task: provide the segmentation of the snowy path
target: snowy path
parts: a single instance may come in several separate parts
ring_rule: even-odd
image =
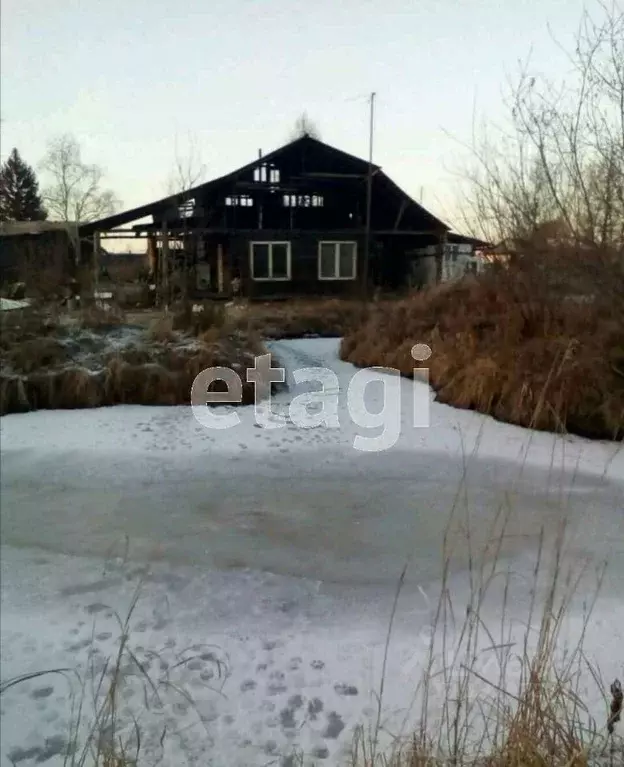
[[[188,408],[120,407],[88,411],[44,412],[2,418],[2,676],[86,662],[89,652],[99,668],[120,634],[111,611],[125,613],[138,580],[144,579],[141,599],[132,620],[131,643],[152,672],[187,688],[196,706],[172,694],[144,722],[153,746],[164,721],[178,734],[167,746],[168,764],[267,764],[295,745],[320,763],[334,763],[350,744],[352,728],[372,717],[393,590],[408,556],[412,561],[395,628],[386,711],[402,711],[410,704],[417,671],[426,649],[430,611],[439,579],[441,538],[463,474],[467,475],[460,507],[469,510],[477,546],[511,487],[514,515],[504,553],[519,575],[528,574],[539,526],[554,527],[563,503],[569,509],[572,558],[608,559],[610,566],[589,636],[601,660],[605,677],[624,674],[621,655],[624,579],[624,456],[611,444],[533,433],[431,402],[431,428],[415,429],[411,424],[412,381],[400,380],[400,432],[396,445],[381,453],[355,451],[353,438],[370,432],[348,417],[344,396],[355,369],[336,359],[336,341],[275,342],[274,350],[286,367],[328,365],[338,379],[340,428],[258,427],[252,407],[239,410],[241,423],[231,430],[209,432],[195,421]],[[53,678],[12,689],[2,699],[2,767],[10,756],[22,767],[50,755],[49,765],[57,764],[67,724],[66,682]],[[466,552],[457,553],[453,582],[457,602],[467,601]],[[139,679],[128,681],[126,715],[141,708]],[[275,422],[286,414],[294,391],[274,397]],[[220,682],[215,675],[215,657],[227,652],[228,677]],[[374,385],[364,401],[373,413],[381,407],[380,385]],[[519,579],[515,596],[518,613],[526,602],[526,587]]]

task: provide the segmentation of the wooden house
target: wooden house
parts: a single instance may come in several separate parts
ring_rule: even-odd
[[[226,297],[237,291],[250,298],[273,298],[295,296],[357,296],[376,288],[396,290],[414,283],[435,281],[440,277],[442,256],[450,228],[402,190],[379,167],[306,135],[228,174],[181,193],[81,226],[81,238],[93,238],[95,251],[100,237],[143,237],[160,283],[171,279],[177,265],[183,264],[192,275],[192,293],[196,296]]]

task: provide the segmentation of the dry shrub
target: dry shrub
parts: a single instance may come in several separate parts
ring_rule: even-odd
[[[61,409],[66,408],[84,408],[97,407],[103,405],[103,398],[102,375],[82,368],[72,367],[58,372],[52,375],[55,385],[55,401],[52,407]]]
[[[309,335],[323,337],[341,337],[362,322],[366,309],[362,302],[345,299],[295,299],[282,302],[251,303],[244,307],[232,321],[235,327],[240,329],[249,328],[266,337],[277,338],[295,338]]]
[[[106,365],[112,360],[121,360],[132,365],[142,365],[151,362],[153,358],[153,351],[145,347],[130,346],[110,353],[105,360]]]
[[[118,283],[113,286],[114,299],[119,306],[127,310],[150,307],[154,305],[154,300],[155,296],[154,291],[150,291],[148,283],[128,283],[118,284]]]
[[[125,322],[125,315],[123,311],[120,307],[113,305],[108,305],[104,308],[95,304],[81,309],[79,316],[79,322],[82,328],[93,329],[104,328],[122,324]]]
[[[58,327],[59,320],[57,307],[53,305],[45,305],[43,306],[33,306],[22,309],[3,312],[0,312],[1,331],[0,336],[0,349],[7,350],[24,341],[50,335],[55,332]]]
[[[17,372],[27,374],[42,368],[54,366],[63,363],[67,360],[67,353],[61,342],[52,338],[43,337],[29,339],[15,345],[11,348],[6,356],[6,362]]]
[[[193,330],[196,335],[209,331],[214,331],[223,328],[226,322],[226,314],[225,307],[222,303],[206,301],[200,305],[200,310],[194,313],[193,320]]]
[[[342,340],[341,357],[360,366],[389,365],[410,376],[417,365],[410,353],[413,343],[428,343],[434,352],[428,363],[430,379],[440,401],[459,407],[474,409],[511,423],[544,430],[576,433],[584,436],[619,440],[624,438],[624,315],[624,265],[607,254],[565,250],[524,254],[508,269],[495,269],[483,276],[437,286],[394,304],[373,308],[367,321]]]
[[[188,302],[185,303],[174,312],[173,323],[173,329],[181,331],[186,331],[195,335],[199,335],[209,330],[217,330],[222,328],[226,322],[226,315],[225,306],[221,303],[214,301],[205,301],[199,304]]]
[[[187,303],[174,309],[172,317],[172,329],[179,331],[187,331],[191,328],[193,320],[193,309],[191,304],[187,302]]]
[[[130,364],[120,359],[111,361],[108,366],[105,382],[105,398],[108,403],[113,404],[170,405],[183,404],[190,399],[190,387],[185,400],[180,389],[178,376],[155,363],[136,365]]]
[[[13,375],[8,375],[0,374],[0,415],[4,415],[10,413],[25,412],[31,409],[30,403],[23,378]]]
[[[176,340],[178,336],[174,328],[174,319],[172,315],[164,314],[162,316],[152,321],[149,326],[147,332],[148,340],[159,342],[170,342]]]
[[[107,342],[106,329],[123,321],[123,315],[92,307],[65,322],[62,317],[44,310],[9,313],[17,316],[2,319],[2,335],[0,341],[0,360],[4,366],[0,379],[0,414],[40,409],[78,408],[120,404],[163,405],[189,405],[193,381],[202,370],[216,366],[243,368],[253,364],[253,355],[264,352],[258,337],[212,324],[223,319],[222,313],[205,312],[207,328],[196,337],[174,330],[174,314],[162,314],[151,323],[141,344],[114,349]],[[254,386],[244,381],[244,403],[253,403]],[[77,319],[77,328],[99,328],[101,333],[75,333]],[[224,384],[217,382],[211,388],[218,391]],[[86,366],[99,368],[99,372],[90,371]],[[80,362],[73,358],[80,354]]]
[[[30,409],[72,409],[96,407],[103,405],[103,396],[102,377],[84,368],[78,367],[70,367],[62,370],[42,371],[31,374],[26,380],[25,384],[29,399]]]

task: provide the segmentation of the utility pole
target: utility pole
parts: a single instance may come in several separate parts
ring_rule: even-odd
[[[370,118],[369,141],[369,159],[367,183],[366,214],[365,247],[364,271],[363,288],[365,301],[368,296],[369,274],[370,251],[371,245],[371,219],[372,197],[372,189],[373,165],[372,167],[373,151],[374,115],[374,102],[376,93],[372,92],[370,96]]]

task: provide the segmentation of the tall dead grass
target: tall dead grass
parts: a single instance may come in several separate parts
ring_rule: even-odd
[[[372,307],[368,320],[344,337],[341,347],[341,357],[360,366],[383,366],[395,368],[410,377],[416,364],[410,354],[413,343],[428,343],[434,352],[428,363],[430,379],[440,401],[459,407],[474,409],[504,421],[543,430],[574,433],[589,437],[622,440],[624,431],[624,264],[605,253],[564,250],[524,254],[508,268],[496,268],[481,277],[468,277],[459,282],[440,285],[392,305]]]
[[[513,592],[514,573],[504,563],[502,554],[506,537],[512,534],[513,486],[501,502],[483,546],[477,549],[472,537],[466,473],[458,489],[441,546],[442,568],[439,598],[430,605],[432,618],[429,642],[419,679],[404,678],[404,686],[414,684],[414,704],[397,733],[384,731],[386,674],[395,616],[407,569],[401,574],[392,605],[381,678],[377,696],[378,713],[371,727],[357,727],[349,762],[352,767],[620,767],[624,762],[624,744],[615,730],[622,707],[621,684],[611,684],[611,702],[607,697],[608,683],[589,658],[583,643],[605,570],[599,568],[592,591],[584,593],[585,611],[577,643],[565,647],[565,622],[587,574],[585,564],[566,566],[566,507],[561,505],[559,522],[553,529],[536,531],[532,578],[523,585],[530,599],[520,620]],[[154,737],[158,741],[159,763],[165,763],[166,745],[172,735],[164,725],[158,733],[146,726],[145,716],[169,691],[193,705],[189,692],[173,683],[168,672],[154,677],[132,649],[131,620],[143,585],[139,583],[125,620],[118,617],[119,639],[115,653],[99,669],[81,677],[74,669],[58,668],[9,680],[0,687],[2,693],[24,681],[48,674],[63,674],[79,683],[72,695],[72,713],[64,767],[127,767],[153,763]],[[451,579],[453,558],[459,547],[468,552],[468,599],[459,603],[453,593]],[[142,688],[140,710],[120,715],[130,674],[137,678]],[[594,718],[585,700],[588,681],[604,694],[604,717]],[[407,735],[413,711],[418,720]],[[299,754],[295,764],[310,764]],[[222,666],[217,659],[216,668],[221,679]],[[209,724],[205,736],[210,743]],[[216,762],[224,756],[214,753]]]
[[[153,723],[144,722],[154,710],[161,711],[169,698],[195,710],[198,724],[205,728],[205,736],[209,738],[207,725],[189,693],[173,681],[168,663],[160,663],[161,673],[150,670],[150,665],[141,661],[133,647],[131,625],[144,583],[140,581],[124,618],[114,612],[120,636],[114,654],[96,667],[95,654],[91,654],[91,661],[82,673],[73,668],[56,668],[28,674],[3,681],[0,687],[0,696],[23,683],[51,675],[60,675],[66,678],[69,690],[70,720],[64,748],[61,755],[63,767],[136,767],[140,764],[157,764],[163,761],[168,741],[173,737],[166,723],[152,715]],[[227,667],[210,647],[215,681],[222,684],[227,674]],[[132,687],[138,687],[139,708],[128,713],[128,699],[125,693]],[[185,666],[200,656],[187,654],[175,664],[178,669]],[[152,660],[161,660],[158,653],[151,652]],[[211,686],[219,694],[219,684]]]
[[[58,409],[108,406],[117,404],[172,405],[190,404],[191,387],[197,374],[208,367],[237,367],[242,370],[253,365],[254,356],[265,352],[259,337],[251,332],[244,332],[226,324],[220,310],[201,312],[201,319],[193,319],[190,327],[181,330],[174,314],[165,314],[154,320],[138,342],[129,345],[108,343],[108,331],[123,332],[124,313],[91,307],[73,317],[39,311],[14,313],[4,324],[0,346],[0,415],[39,409]],[[243,380],[243,404],[253,403],[255,394],[254,385]],[[220,391],[221,381],[211,384],[211,390]]]
[[[281,339],[296,338],[308,336],[323,337],[341,337],[360,324],[366,313],[366,309],[360,301],[345,299],[308,299],[301,298],[280,302],[255,302],[239,305],[235,322],[238,328],[251,328],[266,338]]]
[[[523,578],[523,590],[528,600],[521,615],[514,601],[514,582],[518,577],[503,560],[502,553],[507,536],[512,535],[513,515],[522,511],[513,507],[513,487],[505,493],[481,549],[473,543],[465,472],[442,541],[442,575],[438,600],[430,605],[431,621],[427,651],[416,678],[405,678],[404,685],[413,685],[413,703],[399,730],[385,731],[383,720],[387,662],[391,652],[392,628],[407,568],[402,573],[392,607],[379,688],[376,721],[356,729],[349,767],[618,767],[624,763],[624,738],[614,730],[622,709],[621,682],[604,679],[596,662],[589,657],[585,642],[608,562],[597,568],[590,582],[589,563],[569,558],[567,548],[568,510],[562,498],[558,520],[553,528],[536,531],[532,578]],[[451,586],[452,563],[458,547],[468,554],[468,597],[459,601]],[[578,611],[583,596],[581,624],[570,643],[565,623],[572,610]],[[601,697],[605,704],[603,716],[590,709],[587,695]]]

